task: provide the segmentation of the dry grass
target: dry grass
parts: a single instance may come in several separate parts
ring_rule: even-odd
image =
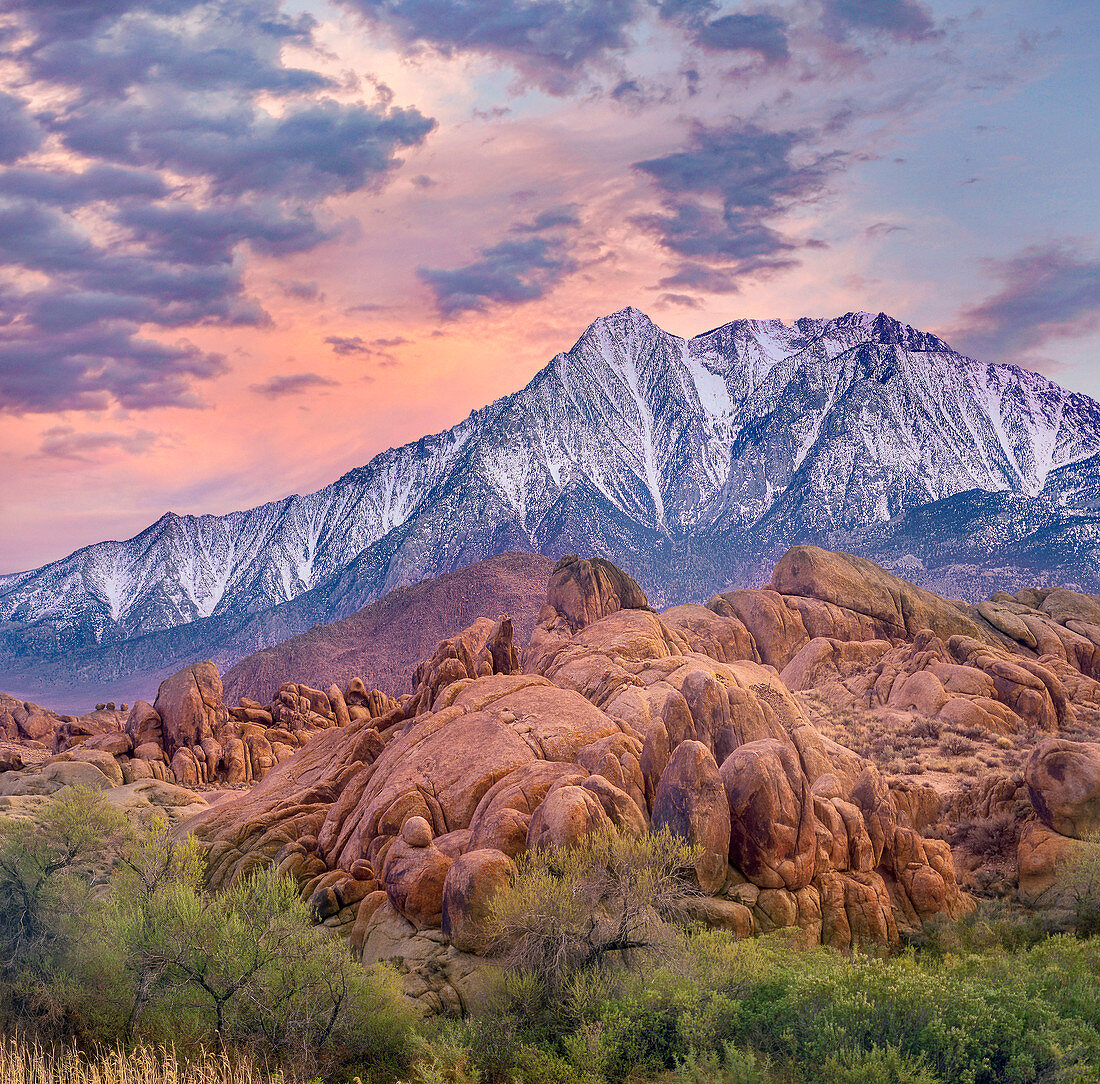
[[[813,690],[795,694],[817,727],[824,735],[866,757],[889,775],[931,782],[939,789],[952,790],[962,781],[993,771],[1010,774],[1021,769],[1031,749],[1046,733],[1035,728],[1007,735],[971,726],[959,727],[909,711],[901,711],[886,707],[838,706]],[[1098,729],[1080,718],[1072,736],[1082,740],[1097,740]]]
[[[5,1037],[0,1039],[0,1084],[282,1084],[283,1076],[264,1072],[246,1062],[208,1053],[195,1060],[181,1061],[172,1050],[143,1048],[130,1052],[120,1049],[111,1049],[90,1057],[70,1048],[48,1049],[39,1045]]]

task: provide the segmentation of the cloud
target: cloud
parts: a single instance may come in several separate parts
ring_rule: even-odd
[[[162,440],[155,433],[142,429],[126,434],[111,432],[77,432],[72,426],[61,425],[48,428],[42,435],[42,440],[38,450],[31,458],[49,458],[87,462],[100,458],[104,452],[115,450],[131,455],[139,455],[160,444]]]
[[[512,226],[511,232],[518,233],[537,233],[563,227],[573,227],[579,225],[578,209],[576,204],[567,204],[553,207],[541,212],[530,222],[518,223]]]
[[[367,340],[360,336],[343,336],[333,335],[325,338],[325,343],[331,346],[334,353],[341,356],[359,356],[378,359],[383,368],[397,363],[397,358],[390,352],[396,347],[407,344],[409,340],[400,336]]]
[[[304,301],[324,301],[324,296],[317,281],[309,281],[291,280],[279,284],[284,294],[288,297]]]
[[[694,31],[694,41],[707,49],[715,51],[747,51],[756,53],[769,63],[781,63],[789,59],[789,51],[786,22],[776,16],[764,13],[747,14],[734,13],[700,24]]]
[[[657,298],[658,305],[670,305],[697,310],[703,308],[703,304],[701,300],[693,296],[679,293],[667,292],[663,292]]]
[[[638,0],[529,0],[507,4],[496,0],[343,0],[374,24],[384,26],[409,47],[432,47],[447,55],[458,52],[482,54],[511,65],[552,94],[563,94],[574,88],[588,65],[627,45],[625,30],[641,9]]]
[[[198,408],[204,404],[192,386],[195,380],[207,380],[228,371],[223,356],[204,352],[185,341],[169,345],[143,338],[135,325],[121,322],[50,335],[47,341],[39,337],[5,334],[0,337],[0,410],[16,413],[73,410],[105,410],[114,402],[125,408],[139,410],[160,407]]]
[[[508,232],[520,239],[507,238],[495,245],[481,249],[477,259],[461,267],[453,269],[418,268],[417,275],[433,291],[439,312],[446,317],[454,317],[468,311],[483,311],[491,304],[517,304],[539,299],[577,268],[577,264],[570,253],[566,231],[574,230],[580,225],[577,204],[563,204],[544,209],[531,220],[514,223]]]
[[[68,148],[98,158],[175,170],[184,175],[205,178],[217,195],[239,196],[257,193],[314,199],[340,192],[352,192],[376,183],[401,163],[398,151],[420,144],[436,124],[416,110],[345,104],[325,100],[292,107],[277,117],[250,103],[219,109],[206,108],[204,103],[161,102],[153,107],[142,102],[125,102],[112,107],[93,102],[56,123]]]
[[[5,92],[0,92],[0,163],[9,163],[17,161],[38,148],[43,140],[43,133],[40,127],[29,114],[26,102]]]
[[[989,272],[1002,283],[1001,289],[979,304],[963,311],[949,334],[952,342],[973,356],[985,360],[1027,360],[1030,353],[1050,340],[1083,336],[1100,327],[1100,259],[1085,255],[1070,242],[1062,241],[1033,246],[1005,260],[985,262]]]
[[[685,259],[678,270],[659,284],[732,292],[737,288],[736,278],[750,273],[785,268],[797,262],[795,252],[801,247],[767,222],[791,207],[816,199],[841,161],[839,153],[819,154],[808,152],[809,133],[790,131],[769,131],[750,123],[736,122],[721,128],[695,124],[685,149],[637,163],[633,167],[651,178],[661,196],[662,211],[635,215],[633,223],[656,236],[663,247]]]
[[[168,196],[171,188],[156,171],[133,169],[111,165],[95,164],[80,172],[38,168],[11,168],[0,172],[0,196],[40,201],[52,206],[71,209],[103,201],[120,201],[137,197],[154,200]]]
[[[837,38],[845,38],[851,30],[885,34],[898,41],[917,42],[935,37],[937,33],[932,16],[927,6],[917,0],[824,0],[825,27]]]
[[[439,312],[448,318],[470,311],[484,311],[490,303],[517,304],[541,298],[577,266],[568,254],[563,239],[533,237],[527,240],[506,240],[481,251],[477,260],[453,270],[418,268],[418,278],[432,289]]]
[[[299,394],[317,388],[338,386],[338,382],[312,372],[280,374],[273,376],[263,383],[250,385],[251,390],[264,397],[272,400]]]
[[[694,43],[711,52],[734,51],[756,52],[767,64],[782,63],[789,59],[788,24],[777,15],[765,12],[738,12],[714,16],[720,5],[713,0],[663,0],[657,5],[660,18],[684,29]]]
[[[185,326],[266,326],[272,321],[245,286],[248,257],[277,259],[310,251],[337,235],[325,216],[324,201],[331,196],[379,188],[402,163],[401,153],[422,143],[436,123],[415,109],[393,106],[391,93],[379,91],[377,101],[344,103],[327,98],[328,77],[284,63],[285,47],[312,48],[313,17],[284,15],[279,0],[42,0],[32,4],[0,0],[20,31],[10,58],[49,106],[32,117],[19,99],[0,93],[0,98],[0,201],[0,263],[10,282],[0,293],[0,409],[21,412],[145,405],[200,406],[197,384],[227,371],[224,357],[157,336]],[[70,169],[29,166],[20,161],[49,135],[82,160]]]

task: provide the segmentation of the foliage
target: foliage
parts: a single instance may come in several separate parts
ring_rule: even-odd
[[[939,1080],[927,1067],[923,1058],[907,1056],[894,1047],[881,1048],[874,1046],[869,1051],[863,1050],[849,1051],[839,1055],[830,1055],[823,1066],[822,1077],[823,1084],[939,1084]]]
[[[511,883],[492,900],[489,923],[490,933],[509,967],[531,973],[550,991],[562,992],[577,973],[601,964],[609,954],[625,955],[638,950],[657,950],[675,937],[668,920],[680,916],[684,900],[692,893],[688,874],[696,858],[694,850],[665,829],[636,839],[607,831],[590,837],[583,846],[567,848],[552,847],[520,855]]]
[[[391,1078],[410,1063],[414,1045],[414,1022],[391,973],[381,968],[367,972],[353,960],[344,943],[321,935],[293,881],[270,866],[259,868],[219,895],[204,891],[202,854],[194,840],[174,841],[165,822],[155,820],[150,829],[129,829],[98,793],[66,788],[46,802],[37,822],[16,822],[0,847],[0,883],[6,968],[0,1023],[35,1027],[40,1033],[108,1046],[137,1041],[170,1044],[192,1055],[211,1042],[221,1053],[245,1047],[302,1078],[323,1072],[329,1080],[351,1076]],[[88,886],[93,870],[99,885],[93,893]]]
[[[3,982],[0,1014],[47,1016],[56,1015],[52,988],[58,963],[72,943],[74,917],[92,914],[97,907],[90,887],[127,835],[127,821],[95,791],[81,787],[67,787],[47,802],[36,819],[0,819],[0,978]]]
[[[1084,835],[1082,842],[1088,845],[1081,848],[1073,862],[1060,873],[1055,889],[1069,898],[1072,905],[1074,928],[1079,937],[1091,937],[1100,935],[1100,831],[1095,830]]]

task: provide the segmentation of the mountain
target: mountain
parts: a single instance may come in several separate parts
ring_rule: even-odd
[[[319,625],[298,636],[245,657],[223,676],[224,695],[227,703],[238,703],[243,696],[268,704],[280,684],[294,680],[323,690],[334,683],[344,689],[352,678],[361,677],[368,688],[377,688],[394,697],[414,690],[413,673],[421,660],[430,657],[440,641],[459,633],[482,617],[507,613],[512,617],[516,644],[527,643],[545,598],[553,562],[539,554],[513,552],[495,556],[458,570],[392,592],[354,614],[335,623]]]
[[[386,452],[320,491],[220,517],[166,515],[132,540],[92,545],[41,569],[0,577],[0,687],[35,689],[43,683],[120,695],[117,683],[145,680],[197,658],[214,657],[222,665],[319,624],[347,616],[390,591],[509,550],[600,553],[631,568],[658,606],[758,580],[788,544],[805,541],[871,556],[928,585],[977,582],[969,570],[997,562],[999,581],[1053,579],[1088,588],[1100,584],[1096,501],[1100,485],[1100,404],[1017,367],[983,364],[958,354],[940,339],[882,314],[852,313],[833,319],[737,321],[687,340],[663,331],[635,308],[594,321],[571,350],[556,356],[525,388],[475,412],[453,429]]]

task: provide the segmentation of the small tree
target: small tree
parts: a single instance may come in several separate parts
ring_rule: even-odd
[[[129,834],[126,819],[93,789],[72,786],[64,788],[47,801],[35,819],[0,819],[0,979],[17,988],[31,979],[41,979],[49,972],[65,942],[65,925],[88,899],[91,881],[97,873],[110,867],[117,858],[119,848]]]
[[[697,857],[696,850],[664,829],[638,839],[622,837],[611,831],[591,836],[580,846],[564,848],[553,847],[521,855],[509,886],[498,893],[490,905],[489,926],[496,950],[510,966],[528,972],[550,991],[562,991],[576,973],[597,966],[610,955],[658,949],[672,941],[669,921],[683,917],[685,899],[694,894],[689,877]]]
[[[126,1040],[132,1041],[139,1027],[144,1010],[164,988],[174,984],[171,974],[172,952],[168,947],[174,937],[169,929],[173,895],[181,891],[198,897],[203,885],[204,857],[201,848],[192,836],[181,842],[172,841],[169,825],[161,816],[155,816],[148,831],[134,833],[122,848],[121,860],[114,877],[115,928],[112,932],[123,952],[124,967],[132,977],[132,996],[125,1026]]]

